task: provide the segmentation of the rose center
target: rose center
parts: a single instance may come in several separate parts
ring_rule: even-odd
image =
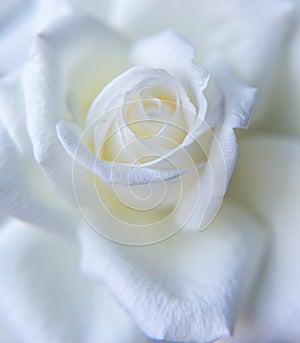
[[[151,118],[156,118],[160,116],[161,114],[161,103],[160,99],[152,97],[151,99],[144,99],[140,102],[143,109],[146,115]]]
[[[126,163],[134,163],[143,164],[157,159],[169,153],[180,146],[187,136],[194,116],[194,108],[191,103],[188,95],[182,85],[163,70],[148,68],[146,77],[144,67],[136,67],[126,72],[115,79],[100,93],[89,111],[87,123],[94,121],[93,128],[94,153],[102,160]],[[128,87],[129,82],[132,86]]]

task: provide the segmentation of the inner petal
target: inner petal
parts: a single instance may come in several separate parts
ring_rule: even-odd
[[[154,85],[138,91],[133,94],[128,94],[126,98],[126,102],[129,105],[125,105],[123,112],[124,119],[130,129],[134,134],[134,136],[143,139],[149,139],[156,136],[167,124],[176,110],[177,99],[178,97],[174,90],[166,88],[166,85],[159,85]]]
[[[152,118],[156,118],[160,116],[161,114],[161,103],[160,99],[153,97],[151,97],[147,99],[140,99],[139,102],[139,106],[143,109],[146,116]]]

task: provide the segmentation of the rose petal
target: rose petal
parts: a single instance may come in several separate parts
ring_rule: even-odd
[[[100,116],[105,116],[109,111],[122,106],[125,100],[125,96],[129,91],[137,90],[145,85],[162,84],[176,92],[178,92],[183,102],[183,106],[187,108],[193,113],[194,108],[189,99],[184,88],[179,81],[172,77],[167,71],[147,66],[143,66],[135,66],[127,70],[112,80],[100,93],[94,101],[90,110],[86,121],[86,125],[90,125],[96,119]],[[180,49],[180,45],[175,48]],[[120,91],[117,94],[116,90]]]
[[[226,69],[219,66],[215,71],[219,81],[225,100],[225,115],[224,122],[213,131],[212,136],[212,144],[210,149],[207,153],[207,157],[208,161],[200,177],[200,182],[196,184],[189,193],[183,194],[184,198],[177,212],[179,218],[190,209],[194,207],[194,210],[185,226],[186,229],[204,229],[213,219],[221,205],[234,169],[238,153],[236,137],[233,128],[240,128],[247,127],[255,100],[256,89],[245,86],[234,78]]]
[[[98,175],[103,182],[107,184],[122,184],[124,185],[147,184],[157,177],[162,181],[164,181],[175,178],[185,172],[185,170],[169,169],[154,169],[138,167],[130,164],[114,163],[107,162],[99,159],[92,154],[84,144],[80,142],[80,130],[73,122],[58,122],[57,129],[58,137],[69,155],[74,159],[75,163],[79,163],[81,165],[87,170]]]
[[[133,47],[132,56],[133,62],[137,64],[145,64],[157,68],[161,68],[167,71],[184,85],[191,98],[195,100],[198,110],[199,119],[205,120],[209,127],[215,127],[222,119],[222,111],[216,105],[220,105],[219,98],[214,98],[213,105],[209,106],[209,111],[207,114],[208,104],[203,92],[209,81],[210,75],[202,66],[193,62],[196,53],[195,46],[182,36],[171,30],[167,31],[140,41]],[[189,109],[184,103],[183,108]],[[192,128],[195,129],[195,123]],[[212,107],[214,110],[210,111]]]
[[[25,122],[25,118],[22,117],[24,105],[20,88],[16,83],[15,77],[2,80],[0,87],[0,105],[1,109],[0,122],[0,209],[2,213],[24,220],[38,226],[54,231],[67,234],[74,233],[77,220],[77,214],[59,198],[48,183],[32,156],[31,145],[29,139],[24,130]]]
[[[209,64],[214,71],[214,75],[217,80],[225,99],[224,98],[225,117],[223,126],[226,126],[230,128],[247,128],[252,114],[252,111],[256,101],[257,89],[246,85],[242,82],[238,80],[235,76],[220,59],[214,58],[209,61]]]
[[[241,139],[239,159],[230,188],[229,195],[237,199],[251,211],[262,218],[268,228],[269,240],[269,255],[255,295],[256,330],[265,338],[264,342],[297,342],[300,338],[299,330],[300,304],[299,292],[300,286],[299,250],[300,228],[299,208],[300,188],[299,170],[300,160],[300,140],[288,138],[263,135]]]
[[[78,268],[79,250],[68,241],[13,221],[8,221],[0,232],[0,294],[1,298],[0,309],[0,339],[6,331],[7,337],[6,342],[97,342],[117,343],[125,342],[141,342],[144,338],[124,311],[116,304],[107,291],[88,280],[85,275],[80,273]]]
[[[67,2],[63,0],[45,0],[41,1],[35,0],[26,1],[18,0],[12,0],[8,1],[1,1],[0,6],[0,51],[4,53],[0,53],[0,74],[7,74],[15,68],[20,68],[27,58],[29,48],[35,34],[43,27],[51,22],[55,18],[57,18],[62,15],[67,9]]]
[[[82,263],[84,270],[97,280],[104,282],[147,335],[155,338],[187,342],[194,341],[198,342],[209,341],[230,333],[234,322],[234,313],[239,300],[239,295],[244,285],[245,277],[249,273],[248,262],[253,263],[253,249],[255,249],[255,256],[259,256],[261,237],[255,229],[260,225],[246,215],[237,207],[226,204],[211,229],[200,233],[179,233],[172,238],[151,246],[133,247],[115,244],[104,239],[89,229],[83,229],[80,236],[81,240],[83,257]]]
[[[102,87],[106,83],[123,69],[126,62],[124,54],[126,44],[124,40],[99,23],[89,17],[78,16],[72,13],[68,16],[57,22],[39,35],[36,39],[30,55],[30,62],[24,74],[24,83],[26,98],[27,120],[28,128],[33,147],[36,160],[43,168],[49,178],[62,194],[73,200],[73,193],[71,180],[72,162],[68,157],[58,140],[56,134],[56,122],[65,119],[77,119],[74,110],[74,101],[78,105],[76,109],[81,115],[81,120],[84,120],[84,116],[93,99]],[[73,100],[69,107],[68,100],[71,96]]]
[[[29,138],[27,132],[23,129],[26,125],[26,120],[24,116],[24,96],[18,72],[2,78],[0,82],[0,119],[8,134],[15,145],[17,150],[21,153],[25,153],[31,150],[31,146]]]
[[[138,5],[134,0],[118,0],[111,7],[111,13],[107,20],[115,27],[135,38],[170,28],[182,33],[188,37],[196,46],[201,59],[215,53],[224,55],[229,61],[232,68],[244,77],[244,81],[257,85],[258,80],[265,81],[278,56],[279,49],[291,22],[290,18],[294,15],[294,3],[286,1],[259,0],[247,2],[238,0],[226,1],[222,0],[204,1],[196,1],[192,0],[182,1],[167,0],[162,2],[157,0],[140,1]]]

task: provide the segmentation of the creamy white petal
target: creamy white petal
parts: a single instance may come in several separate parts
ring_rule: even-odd
[[[24,102],[24,96],[21,83],[20,77],[18,73],[14,73],[2,78],[0,82],[0,119],[6,129],[8,134],[16,145],[16,149],[21,153],[25,154],[27,150],[29,156],[33,154],[29,151],[33,148],[31,148],[30,140],[26,131],[26,120],[24,110],[25,103]]]
[[[244,77],[244,81],[250,82],[256,85],[258,81],[266,81],[270,76],[270,72],[273,67],[288,29],[291,22],[290,18],[295,14],[293,3],[289,1],[256,0],[247,2],[238,0],[230,0],[196,1],[192,0],[182,1],[167,0],[162,2],[158,0],[141,0],[138,4],[133,0],[120,0],[113,3],[108,21],[117,28],[135,38],[161,31],[167,28],[173,29],[185,35],[196,45],[198,53],[201,59],[209,55],[218,54],[224,55],[239,74]]]
[[[132,316],[143,331],[153,338],[187,342],[208,342],[230,333],[234,324],[235,313],[238,302],[250,269],[249,262],[254,262],[254,257],[259,256],[262,240],[258,229],[260,224],[244,213],[234,204],[227,203],[209,230],[202,232],[190,233],[182,232],[167,240],[158,244],[148,246],[134,247],[116,244],[106,240],[90,229],[86,228],[81,231],[82,264],[85,271],[89,273],[93,278],[106,284],[112,291],[118,300]]]
[[[7,74],[16,68],[20,68],[25,62],[27,58],[28,52],[34,36],[40,29],[63,14],[67,9],[68,0],[45,0],[41,1],[37,0],[24,1],[20,0],[11,0],[9,1],[1,1],[0,6],[0,76]]]
[[[199,176],[199,179],[189,191],[182,193],[182,199],[176,213],[178,222],[185,213],[190,213],[187,221],[184,226],[184,230],[203,230],[210,224],[217,214],[221,205],[237,159],[237,142],[234,130],[225,126],[215,130],[212,144],[209,151],[208,160],[203,170]]]
[[[177,211],[179,218],[191,208],[195,207],[188,221],[185,225],[185,229],[204,229],[213,219],[221,205],[233,172],[238,154],[238,149],[237,140],[233,128],[243,128],[247,127],[251,115],[255,100],[256,90],[246,86],[239,82],[224,68],[219,67],[214,71],[220,82],[220,87],[224,95],[225,103],[224,107],[225,115],[224,122],[215,129],[212,134],[212,143],[210,149],[206,152],[208,161],[201,175],[198,183],[187,193],[183,194],[184,198]]]
[[[214,58],[209,61],[209,64],[212,68],[216,79],[221,90],[224,95],[224,103],[225,117],[223,126],[227,126],[229,128],[247,128],[252,115],[252,111],[256,101],[257,89],[248,86],[236,78],[236,77],[223,61],[218,58]],[[215,98],[211,98],[210,101],[213,102]]]
[[[0,206],[1,212],[18,218],[38,226],[63,234],[72,234],[76,230],[77,214],[64,203],[47,184],[43,176],[32,158],[25,156],[21,156],[6,130],[2,128],[0,123],[1,146],[0,151],[1,160],[0,165]]]
[[[269,237],[268,257],[255,294],[254,312],[256,316],[256,329],[264,337],[266,342],[297,342],[300,338],[299,328],[300,306],[299,290],[300,286],[299,250],[300,228],[299,208],[300,190],[299,168],[300,164],[300,143],[297,139],[268,135],[250,137],[246,139],[241,139],[239,158],[229,192],[230,196],[235,198],[264,221],[268,229],[267,233]]]
[[[203,92],[209,81],[210,76],[208,71],[204,69],[201,65],[195,64],[193,60],[196,52],[195,46],[185,38],[179,34],[171,30],[167,30],[157,35],[138,41],[133,48],[132,53],[132,59],[135,64],[145,64],[157,68],[161,68],[167,71],[182,83],[192,100],[196,102],[199,118],[203,120],[206,119],[208,126],[213,127],[222,120],[222,111],[214,112],[214,115],[207,115],[207,102]],[[182,104],[184,108],[187,105]],[[214,105],[218,102],[215,100]]]
[[[14,0],[10,1],[1,1],[0,6],[0,48],[1,52],[0,59],[0,76],[4,75],[11,71],[15,67],[19,67],[25,59],[34,25],[27,19],[33,19],[32,12],[34,11],[35,7],[32,1],[25,5],[24,1],[18,0]],[[23,26],[26,22],[27,26],[27,30],[24,30]]]
[[[101,160],[94,156],[82,142],[80,142],[80,132],[78,126],[74,125],[74,123],[60,121],[57,126],[57,134],[62,144],[70,156],[74,159],[75,163],[79,163],[87,170],[96,174],[105,184],[124,184],[122,185],[149,184],[156,176],[162,181],[164,181],[175,178],[185,172],[177,169],[153,169],[136,166],[130,164],[112,163]]]
[[[151,66],[146,66],[138,65],[127,70],[115,78],[102,90],[94,101],[91,108],[90,108],[88,116],[86,120],[86,125],[90,125],[96,118],[104,116],[113,109],[121,107],[126,98],[127,93],[140,89],[144,90],[143,87],[148,86],[162,85],[178,93],[182,96],[184,106],[192,111],[193,107],[181,83],[177,79],[173,77],[165,70],[154,68]],[[179,50],[181,48],[176,46]]]
[[[41,227],[65,234],[73,234],[76,228],[77,214],[65,203],[59,198],[47,181],[33,157],[32,154],[30,141],[24,129],[26,127],[23,109],[24,105],[21,90],[15,78],[7,78],[1,82],[0,89],[0,138],[1,142],[0,147],[0,206],[1,212],[7,215],[13,216]]]
[[[42,167],[53,184],[65,195],[73,199],[71,179],[72,162],[61,145],[56,135],[56,122],[65,119],[79,120],[74,112],[74,100],[77,113],[81,113],[81,120],[83,120],[87,110],[95,96],[104,85],[125,68],[126,60],[124,54],[126,43],[123,39],[90,17],[85,17],[73,13],[49,27],[37,37],[31,51],[30,62],[26,69],[24,76],[24,86],[26,97],[27,122],[36,160]],[[68,103],[71,96],[73,106]]]
[[[89,280],[78,268],[79,260],[79,249],[68,241],[13,221],[8,221],[0,232],[0,293],[1,297],[0,310],[0,338],[5,338],[4,342],[55,342],[59,343],[70,342],[84,342],[91,343],[98,342],[117,343],[128,342],[139,343],[146,340],[129,317],[115,302],[109,293],[100,286]]]
[[[190,69],[190,65],[195,56],[196,52],[195,46],[184,37],[182,35],[171,30],[167,30],[151,37],[144,38],[133,45],[132,58],[135,63],[139,64],[143,63],[147,65],[166,70],[171,74],[175,74],[174,77],[185,79],[191,71]],[[206,84],[208,74],[203,68],[202,71],[202,78],[197,82],[204,81]]]

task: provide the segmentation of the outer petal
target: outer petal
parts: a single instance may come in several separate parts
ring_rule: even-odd
[[[67,240],[25,226],[17,222],[9,221],[0,232],[0,337],[3,342],[55,342],[59,343],[70,342],[84,342],[91,343],[98,342],[117,343],[128,342],[139,343],[146,340],[123,310],[121,310],[108,293],[100,287],[90,282],[78,269],[79,250]]]
[[[290,18],[294,15],[292,2],[288,1],[257,0],[251,1],[230,0],[196,1],[192,0],[182,1],[166,0],[162,2],[158,0],[141,0],[138,4],[133,0],[116,0],[111,8],[110,23],[115,27],[135,38],[170,28],[182,33],[188,37],[196,46],[201,58],[217,53],[226,56],[235,70],[244,77],[245,81],[257,84],[257,80],[266,81],[270,76],[269,72],[274,66],[274,62],[278,56],[279,49],[291,22]]]
[[[73,199],[73,194],[71,180],[72,162],[62,147],[56,135],[56,127],[57,122],[64,119],[82,121],[91,102],[105,84],[123,69],[127,59],[124,57],[125,45],[124,40],[99,23],[89,17],[78,16],[73,13],[49,28],[36,38],[35,43],[31,51],[30,62],[24,76],[24,82],[26,97],[28,130],[32,141],[35,157],[37,161],[44,169],[48,177],[61,192]]]
[[[300,228],[299,208],[300,190],[299,168],[300,164],[300,140],[268,136],[258,136],[241,140],[239,159],[229,191],[229,195],[237,200],[262,218],[269,230],[269,254],[260,280],[260,286],[256,289],[255,296],[256,302],[253,306],[256,317],[256,329],[264,339],[259,340],[266,342],[298,342],[300,338],[299,324],[300,310],[300,299],[299,295],[300,283],[299,250]]]
[[[178,210],[178,217],[180,218],[184,212],[196,205],[193,212],[185,226],[189,229],[204,229],[213,219],[221,205],[233,172],[238,154],[238,148],[236,136],[233,128],[243,128],[247,127],[255,100],[256,89],[247,87],[239,82],[224,68],[215,69],[225,100],[225,118],[223,123],[214,130],[212,145],[208,153],[208,161],[202,173],[200,181],[185,197],[185,200],[181,202],[182,206]]]
[[[184,213],[190,213],[189,219],[185,224],[184,228],[188,230],[203,230],[211,223],[220,208],[236,162],[237,154],[237,141],[233,129],[225,126],[217,129],[215,132],[214,140],[209,152],[208,162],[202,172],[200,179],[188,193],[183,193],[183,198],[177,211],[177,215],[178,221],[182,217]],[[190,210],[192,207],[193,211]]]
[[[22,92],[15,78],[9,78],[2,81],[0,87],[0,198],[0,211],[8,215],[13,216],[39,226],[63,233],[69,233],[74,232],[77,220],[77,215],[60,199],[47,182],[39,167],[33,159],[29,138],[24,130],[25,122],[25,118],[23,117],[24,107]]]
[[[208,342],[231,332],[234,321],[234,315],[245,280],[251,275],[253,257],[260,255],[261,238],[256,228],[260,225],[248,217],[237,208],[227,204],[211,229],[200,233],[179,233],[172,238],[153,246],[133,247],[119,245],[106,240],[89,229],[81,231],[81,237],[83,257],[83,268],[97,280],[104,282],[112,291],[120,302],[133,317],[144,332],[154,338],[186,342]]]
[[[27,58],[28,51],[34,35],[45,25],[49,23],[55,18],[59,17],[67,8],[67,0],[45,0],[41,1],[37,0],[30,0],[26,1],[18,0],[11,0],[9,1],[1,1],[0,6],[0,76],[8,73],[12,70],[21,66]]]

